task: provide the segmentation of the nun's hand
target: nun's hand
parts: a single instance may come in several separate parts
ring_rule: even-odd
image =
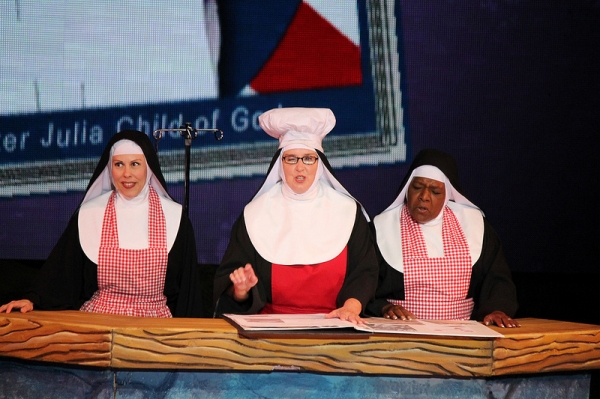
[[[26,299],[22,299],[24,300],[18,300],[12,301],[7,304],[0,306],[0,313],[4,312],[9,313],[14,309],[20,309],[20,313],[25,313],[33,310],[33,303]]]
[[[403,307],[399,305],[390,304],[383,307],[382,312],[384,318],[396,320],[400,319],[401,320],[407,320],[418,319],[415,315]]]
[[[234,299],[238,302],[242,302],[248,299],[249,295],[249,291],[257,284],[258,280],[251,265],[252,264],[247,263],[244,267],[241,267],[233,271],[230,275],[230,279],[233,284],[233,290],[232,295]]]
[[[506,328],[520,327],[520,324],[501,311],[495,311],[484,317],[483,322],[486,326],[493,325],[494,324],[500,327],[508,327]]]
[[[325,316],[328,318],[338,318],[345,321],[349,321],[354,324],[365,324],[359,315],[362,309],[362,305],[356,298],[350,298],[344,303],[343,307],[334,310]]]

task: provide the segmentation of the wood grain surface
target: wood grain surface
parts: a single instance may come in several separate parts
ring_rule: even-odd
[[[0,356],[49,362],[120,369],[171,369],[257,371],[290,370],[332,373],[353,373],[425,376],[485,377],[512,374],[586,370],[600,368],[600,326],[540,319],[520,319],[521,328],[513,329],[494,328],[504,334],[504,338],[465,338],[383,334],[341,334],[338,338],[333,333],[277,334],[248,337],[240,335],[235,327],[220,319],[154,319],[98,314],[75,311],[34,312],[0,314]]]

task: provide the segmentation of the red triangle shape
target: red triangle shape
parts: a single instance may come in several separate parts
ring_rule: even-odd
[[[251,86],[257,93],[264,93],[360,85],[362,81],[360,47],[353,43],[328,21],[307,4],[302,2],[285,35],[270,58],[252,81]]]

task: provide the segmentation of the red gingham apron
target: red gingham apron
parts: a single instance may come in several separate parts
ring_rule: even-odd
[[[438,258],[428,258],[427,249],[420,226],[411,217],[406,206],[404,206],[400,218],[404,267],[405,300],[388,300],[389,302],[403,306],[421,319],[440,320],[466,320],[470,318],[474,305],[472,298],[466,299],[469,287],[472,269],[472,263],[467,242],[460,226],[454,214],[449,208],[445,206],[442,228],[442,239],[444,251],[444,257]]]
[[[347,261],[347,250],[346,246],[337,257],[329,261],[312,265],[284,265],[272,264],[271,281],[272,303],[266,305],[259,313],[268,314],[296,314],[329,313],[337,308],[336,300],[345,280]]]
[[[168,259],[168,254],[166,244],[166,224],[159,197],[151,185],[149,191],[149,247],[145,249],[125,249],[119,248],[118,232],[114,203],[115,193],[110,196],[104,215],[98,263],[98,289],[89,301],[83,304],[80,310],[91,312],[147,317],[171,317],[170,311],[166,304],[166,298],[163,293]]]

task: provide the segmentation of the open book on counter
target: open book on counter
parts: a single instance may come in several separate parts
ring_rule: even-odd
[[[274,331],[297,330],[344,329],[349,328],[369,333],[410,334],[424,335],[478,337],[492,338],[503,337],[502,334],[474,320],[393,320],[382,318],[364,318],[365,325],[356,325],[350,322],[334,318],[327,319],[324,314],[259,314],[251,315],[223,314],[225,318],[239,328],[245,331]]]

